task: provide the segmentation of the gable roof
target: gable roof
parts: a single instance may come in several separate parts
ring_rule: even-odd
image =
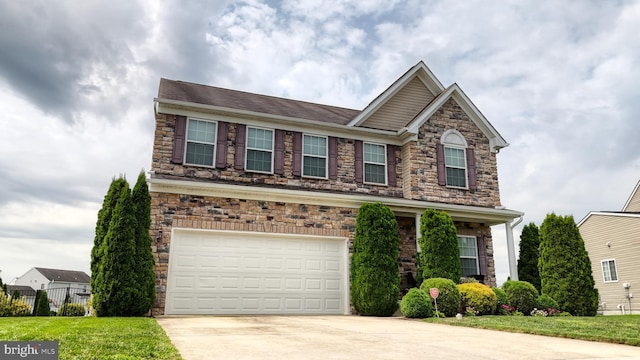
[[[347,123],[361,111],[357,110],[313,103],[239,91],[192,83],[161,78],[158,95],[159,99],[172,100],[187,103],[194,103],[216,107],[223,109],[232,109],[295,118],[326,122],[343,125]]]
[[[290,127],[300,127],[299,122],[310,121],[316,126],[329,127],[336,131],[370,133],[397,139],[401,143],[415,137],[420,127],[441,107],[450,99],[455,101],[490,141],[491,151],[496,152],[509,145],[465,94],[458,85],[454,83],[446,89],[421,60],[406,72],[362,110],[358,110],[269,96],[162,78],[160,82],[158,96],[155,100],[158,106],[157,111],[165,106],[182,111],[193,109],[226,114],[240,114],[249,118],[270,118],[278,122],[284,122]]]
[[[640,212],[628,212],[608,211],[591,211],[579,222],[577,224],[578,228],[579,227],[583,224],[590,218],[593,216],[601,216],[622,217],[639,218],[640,220]]]
[[[36,295],[36,291],[32,288],[30,286],[22,285],[7,285],[7,288],[8,294],[4,294],[10,296],[16,291],[18,291],[21,296],[34,296]]]
[[[635,211],[640,211],[640,182],[639,180],[635,187],[622,209],[622,211],[626,212]]]
[[[35,267],[34,269],[41,273],[42,275],[50,281],[66,282],[83,283],[89,283],[90,279],[89,275],[82,271],[76,271],[55,269],[43,268]]]

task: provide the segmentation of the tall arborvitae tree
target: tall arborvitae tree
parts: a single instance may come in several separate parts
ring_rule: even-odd
[[[95,309],[97,304],[102,304],[99,298],[104,292],[102,287],[104,283],[103,272],[100,268],[104,250],[103,243],[108,231],[111,220],[113,210],[124,187],[128,187],[128,182],[122,176],[112,180],[108,191],[104,198],[102,207],[99,211],[95,230],[94,245],[91,254],[91,277],[90,281],[91,289],[94,297],[93,301]]]
[[[37,316],[49,316],[50,314],[50,309],[48,297],[47,292],[43,290],[38,290],[36,298],[36,305],[34,311],[34,315]]]
[[[361,315],[380,316],[391,316],[397,309],[398,303],[400,280],[398,263],[399,245],[398,225],[393,211],[381,203],[365,203],[360,207],[356,219],[351,267],[351,298],[353,306]]]
[[[155,263],[152,252],[152,240],[149,233],[151,221],[150,215],[151,205],[151,200],[144,172],[141,172],[133,189],[132,194],[132,198],[134,213],[136,219],[135,238],[136,242],[135,261],[135,268],[133,272],[137,277],[136,282],[139,290],[138,299],[133,305],[134,309],[134,315],[139,316],[145,315],[151,308],[155,300],[155,274],[154,269]]]
[[[541,285],[540,276],[538,268],[539,248],[540,241],[538,227],[533,223],[529,223],[528,225],[524,226],[520,238],[520,247],[518,264],[517,264],[519,280],[530,282],[540,293],[541,289]]]
[[[134,316],[133,306],[135,302],[137,289],[136,276],[132,273],[135,269],[135,229],[136,221],[133,211],[133,206],[128,183],[121,190],[115,207],[111,215],[111,219],[107,234],[104,238],[102,245],[103,249],[101,261],[99,266],[103,281],[99,293],[95,293],[93,304],[98,316]]]
[[[426,209],[421,216],[420,232],[421,236],[418,240],[421,250],[418,255],[419,259],[418,279],[420,280],[431,278],[444,278],[451,279],[455,283],[459,283],[462,275],[460,256],[457,233],[453,220],[446,212],[433,209]]]
[[[592,316],[596,315],[598,304],[598,293],[595,287],[591,267],[591,263],[582,238],[572,216],[558,216],[553,213],[547,215],[540,228],[539,267],[542,288],[542,292],[557,301],[561,310],[579,316]]]

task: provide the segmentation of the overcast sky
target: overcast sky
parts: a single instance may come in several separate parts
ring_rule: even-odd
[[[385,0],[195,1],[22,1],[0,0],[0,247],[0,275],[6,283],[35,266],[88,271],[97,214],[112,177],[124,174],[133,182],[141,169],[150,169],[154,125],[153,102],[161,77],[357,109],[361,109],[412,66],[422,59],[445,86],[456,82],[510,144],[497,155],[502,204],[527,214],[515,234],[517,241],[523,224],[534,222],[539,225],[549,211],[582,219],[589,211],[621,209],[640,177],[640,35],[640,1],[542,1],[538,0],[490,1]],[[509,273],[503,225],[494,230],[498,282],[504,281]]]

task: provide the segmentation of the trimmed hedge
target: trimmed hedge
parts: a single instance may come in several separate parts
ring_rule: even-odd
[[[529,315],[533,309],[538,306],[538,293],[534,286],[530,283],[525,281],[511,281],[511,280],[504,283],[503,288],[507,296],[510,306],[515,307],[515,309],[525,315]]]
[[[503,305],[509,305],[508,298],[505,291],[502,289],[495,287],[491,290],[495,293],[496,297],[496,305],[494,313],[497,314],[503,314]]]
[[[461,296],[461,303],[460,312],[465,314],[467,306],[474,309],[478,315],[490,315],[495,311],[497,302],[497,297],[490,287],[479,283],[464,283],[457,286]]]
[[[399,237],[397,221],[393,212],[390,208],[381,203],[365,203],[360,207],[356,219],[352,259],[350,271],[351,275],[351,295],[352,303],[357,312],[362,315],[375,316],[391,316],[398,309],[398,300],[400,293],[400,275],[397,261],[399,250]]]
[[[411,288],[408,292],[402,299],[400,307],[403,316],[410,318],[424,318],[433,316],[433,306],[429,295],[422,290],[417,288]]]
[[[560,310],[557,302],[547,294],[543,294],[539,296],[537,300],[538,304],[537,309],[547,310],[549,309]]]
[[[420,237],[418,241],[421,250],[418,254],[419,259],[418,278],[418,283],[423,280],[429,278],[445,278],[450,279],[458,284],[462,275],[459,246],[456,228],[450,215],[443,211],[432,209],[427,209],[422,213],[420,227]]]
[[[461,301],[461,295],[456,285],[452,280],[444,278],[431,278],[423,281],[420,288],[422,290],[428,295],[431,288],[438,288],[439,292],[439,295],[437,299],[437,307],[438,311],[442,312],[445,316],[450,317],[455,316],[460,307]]]

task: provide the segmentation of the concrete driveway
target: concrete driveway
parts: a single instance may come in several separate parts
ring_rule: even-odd
[[[601,343],[494,331],[425,323],[401,318],[382,318],[351,316],[299,316],[203,317],[164,316],[157,319],[185,360],[208,359],[323,359],[498,359],[502,360],[547,359],[640,359],[640,347]]]

